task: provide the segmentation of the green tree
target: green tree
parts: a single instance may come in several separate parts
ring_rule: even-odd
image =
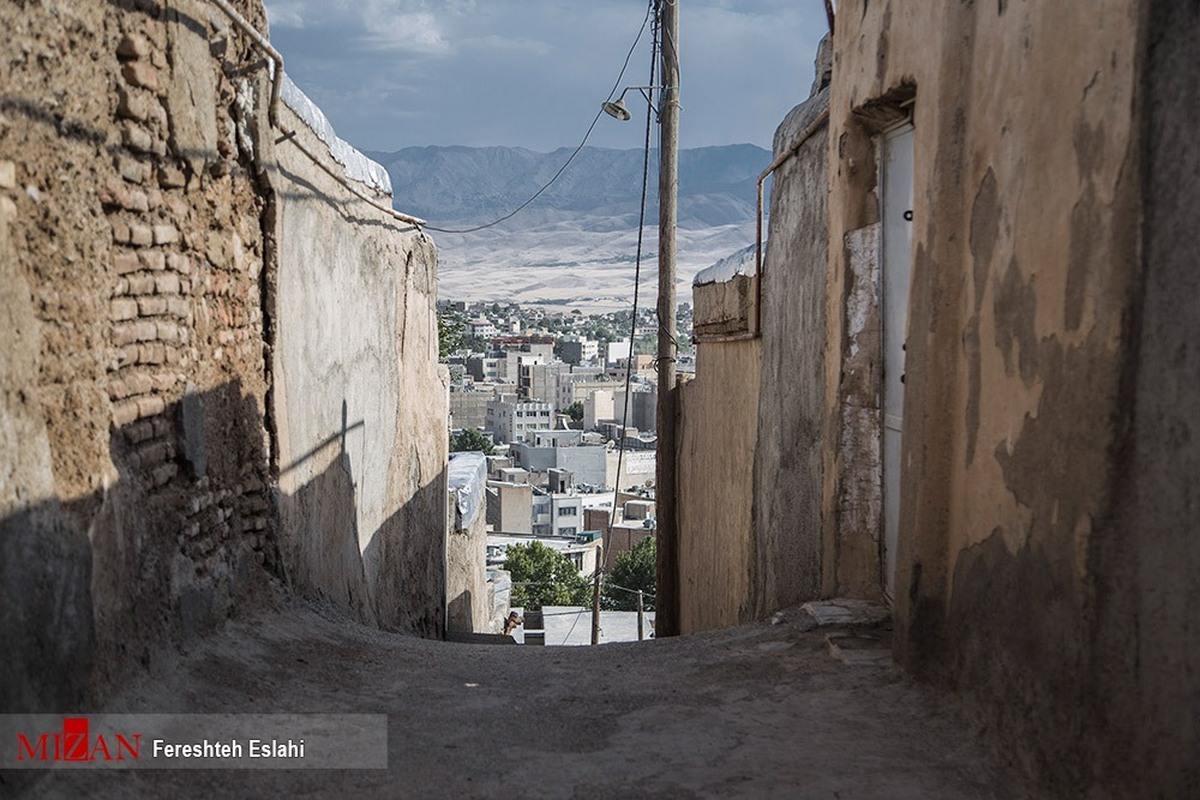
[[[439,357],[443,359],[465,346],[466,336],[465,324],[460,313],[449,307],[438,311],[437,320],[439,343]]]
[[[513,584],[511,605],[529,609],[550,605],[588,605],[591,601],[591,586],[587,579],[581,576],[570,558],[560,552],[546,547],[541,542],[536,541],[523,545],[512,545],[507,548],[504,569],[510,573]]]
[[[584,414],[584,410],[582,401],[576,401],[566,408],[558,410],[558,413],[567,415],[573,422],[578,423],[582,422]]]
[[[475,334],[465,334],[461,347],[473,353],[487,353],[490,349],[490,342],[488,338]]]
[[[486,455],[493,455],[495,451],[494,444],[482,433],[474,429],[464,429],[450,436],[449,445],[450,452],[466,452],[473,451],[482,452]]]
[[[642,336],[635,339],[634,354],[642,354],[651,355],[657,353],[657,343],[655,337],[651,336]]]
[[[622,553],[618,556],[602,587],[602,605],[607,609],[630,611],[636,610],[637,596],[635,591],[641,589],[644,593],[645,608],[653,609],[656,590],[656,537],[652,535],[641,540],[629,550]]]

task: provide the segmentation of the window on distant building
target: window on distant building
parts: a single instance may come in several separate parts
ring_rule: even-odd
[[[577,534],[577,527],[563,527],[558,529],[558,534],[561,536],[573,536]],[[576,564],[577,569],[582,569],[582,554],[572,554],[572,557]]]
[[[559,507],[558,512],[558,516],[573,516],[577,514],[577,507],[572,506],[568,507]]]

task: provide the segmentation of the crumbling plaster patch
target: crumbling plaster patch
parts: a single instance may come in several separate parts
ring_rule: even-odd
[[[879,222],[846,233],[844,245],[845,291],[841,316],[845,321],[843,353],[838,391],[838,409],[833,426],[837,432],[840,457],[837,474],[835,557],[837,592],[873,597],[879,593],[879,547],[883,508],[881,450],[882,422],[880,404],[882,352],[879,297],[881,229]]]
[[[831,235],[838,237],[861,226],[870,183],[861,172],[860,123],[853,110],[910,79],[916,84],[914,272],[909,336],[896,624],[898,654],[909,667],[965,688],[1030,772],[1061,774],[1061,787],[1086,785],[1086,774],[1055,765],[1080,762],[1078,741],[1100,736],[1087,730],[1078,683],[1095,677],[1086,628],[1097,582],[1087,554],[1092,552],[1113,494],[1112,476],[1121,416],[1119,393],[1137,273],[1139,101],[1135,102],[1141,3],[1099,2],[1085,12],[1068,4],[916,4],[893,8],[859,2],[839,15],[831,116],[838,172],[831,184]],[[831,287],[845,268],[838,254],[831,254]]]

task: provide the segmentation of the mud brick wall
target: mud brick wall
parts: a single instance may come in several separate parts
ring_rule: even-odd
[[[196,35],[187,25],[197,21],[167,11],[160,25],[134,14],[119,19],[124,31],[115,49],[118,59],[116,119],[124,149],[114,160],[118,174],[103,182],[97,194],[112,230],[114,286],[109,306],[110,344],[115,350],[107,366],[113,426],[123,432],[125,464],[154,492],[176,481],[182,464],[193,480],[187,518],[180,531],[182,552],[196,559],[205,575],[222,570],[222,543],[240,533],[262,561],[269,550],[266,450],[252,436],[238,448],[243,457],[208,474],[207,453],[191,453],[178,441],[185,427],[204,426],[204,400],[196,400],[197,414],[185,414],[177,408],[184,394],[235,383],[261,407],[265,391],[263,308],[260,287],[264,255],[259,188],[254,178],[252,145],[241,150],[233,140],[246,121],[234,111],[247,100],[247,84],[237,86],[220,68],[197,80],[200,67],[193,61],[183,78],[168,70],[170,62],[194,56]],[[233,68],[254,58],[254,52],[228,48],[235,35],[219,27],[208,36],[210,50],[224,54],[219,66]],[[181,102],[173,118],[173,100],[215,95],[217,108],[229,112],[213,126]],[[231,409],[213,408],[219,416],[261,425],[261,413],[237,403]],[[191,9],[203,18],[204,7],[198,3]]]
[[[270,177],[278,132],[268,124],[269,71],[263,57],[214,5],[198,0],[51,1],[0,4],[0,221],[0,642],[0,709],[82,709],[177,645],[270,598],[288,584],[279,546],[278,441],[272,406],[278,236],[316,238],[322,231],[277,229],[279,195],[293,188]],[[405,545],[443,532],[445,510],[439,505],[429,532],[409,525]],[[265,31],[265,16],[258,0],[241,0],[236,7],[252,24]],[[436,478],[445,431],[438,430],[426,469]],[[435,251],[422,249],[421,268],[434,275]],[[425,335],[425,313],[402,324]],[[355,214],[357,199],[345,192],[337,201]],[[384,396],[398,391],[392,385],[363,390]],[[390,458],[406,474],[405,453]],[[397,542],[389,558],[400,559],[405,551]],[[364,203],[360,214],[379,214]]]
[[[332,152],[365,163],[336,143],[316,108],[295,91],[302,115],[282,104],[272,119],[269,62],[218,8],[202,0],[50,0],[0,9],[0,219],[0,643],[0,710],[83,710],[178,645],[290,592],[335,601],[368,622],[433,637],[443,632],[445,609],[445,381],[437,366],[437,249],[421,230],[388,214],[385,187],[356,184]],[[266,19],[258,0],[240,0],[237,10],[261,31]]]

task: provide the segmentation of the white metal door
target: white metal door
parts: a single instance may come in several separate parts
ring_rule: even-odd
[[[910,124],[883,135],[881,156],[882,224],[883,408],[883,440],[882,445],[884,520],[883,564],[887,598],[893,598],[899,525],[901,471],[901,444],[904,398],[904,379],[911,262],[911,244],[913,193],[913,129]]]

